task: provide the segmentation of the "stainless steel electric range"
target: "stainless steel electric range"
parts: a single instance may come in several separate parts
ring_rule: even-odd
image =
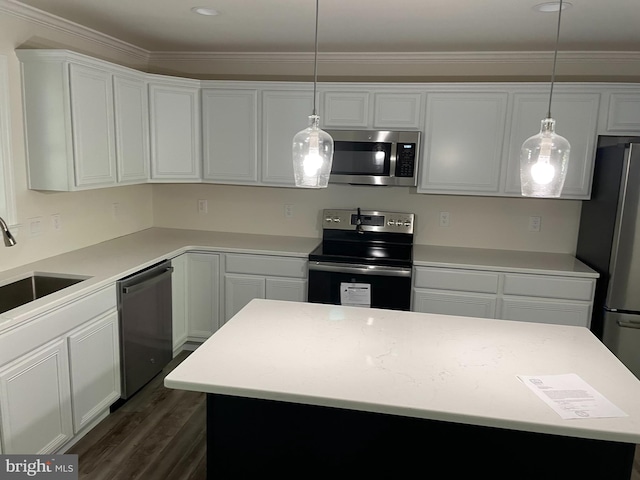
[[[309,256],[308,302],[392,309],[397,310],[410,310],[413,248],[414,214],[357,209],[324,209],[322,219],[323,233],[322,242]]]

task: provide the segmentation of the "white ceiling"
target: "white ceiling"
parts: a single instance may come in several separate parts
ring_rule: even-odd
[[[320,0],[319,31],[319,50],[326,52],[480,52],[549,51],[554,49],[558,13],[538,13],[532,7],[547,0]],[[24,3],[152,52],[313,52],[315,0],[20,0]],[[560,38],[560,51],[615,51],[640,52],[640,0],[571,0],[572,7],[563,11]],[[189,10],[194,6],[209,6],[219,11],[221,15],[209,17],[196,15]]]

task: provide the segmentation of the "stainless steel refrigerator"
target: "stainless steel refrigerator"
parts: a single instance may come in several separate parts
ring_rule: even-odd
[[[640,138],[600,137],[596,157],[591,200],[583,202],[576,254],[577,258],[599,272],[600,276],[597,282],[591,329],[603,342],[635,375],[640,379]]]

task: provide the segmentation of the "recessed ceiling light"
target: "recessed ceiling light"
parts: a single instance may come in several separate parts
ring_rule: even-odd
[[[214,16],[220,14],[215,9],[208,7],[198,6],[200,7],[195,7],[191,8],[191,11],[197,14],[207,16]]]
[[[559,9],[560,2],[555,1],[553,2],[548,2],[540,4],[534,6],[533,9],[537,11],[546,13],[549,12],[557,12]],[[568,2],[563,2],[562,9],[563,10],[570,8],[572,4]]]

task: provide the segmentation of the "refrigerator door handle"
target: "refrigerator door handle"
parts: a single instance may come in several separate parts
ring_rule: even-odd
[[[617,320],[617,325],[621,327],[629,328],[640,329],[640,322],[636,322],[628,321]]]

